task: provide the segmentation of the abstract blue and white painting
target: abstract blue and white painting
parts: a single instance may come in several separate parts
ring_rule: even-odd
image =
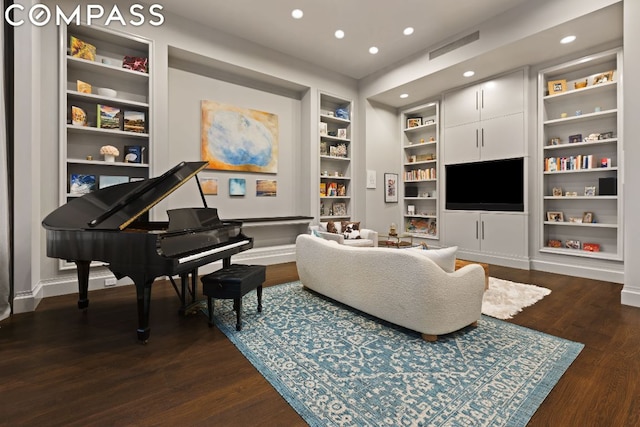
[[[276,114],[217,103],[213,101],[203,100],[201,104],[201,158],[209,163],[207,169],[270,173],[277,173],[278,147],[279,130],[278,125],[278,118]]]
[[[244,196],[246,193],[246,180],[243,178],[229,178],[229,196]]]

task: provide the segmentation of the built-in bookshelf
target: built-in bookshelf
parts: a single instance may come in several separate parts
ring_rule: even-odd
[[[439,102],[431,102],[402,112],[401,117],[402,136],[403,188],[402,206],[403,212],[403,231],[417,237],[429,239],[438,239],[439,235],[438,224],[439,211],[438,176],[438,166],[439,106]]]
[[[540,71],[538,77],[539,109],[538,113],[541,157],[542,185],[540,251],[553,254],[615,260],[623,260],[622,183],[622,160],[623,146],[621,102],[622,86],[622,52],[618,48],[548,68]]]
[[[351,201],[352,193],[351,177],[352,169],[351,163],[352,153],[352,126],[353,102],[349,100],[321,92],[319,96],[320,103],[319,132],[319,157],[320,161],[319,194],[320,199],[319,208],[319,218],[324,221],[331,220],[349,220],[352,214],[352,205]]]
[[[149,160],[152,148],[152,136],[150,132],[151,110],[151,41],[121,32],[95,26],[71,25],[59,27],[59,162],[59,204],[63,205],[72,199],[111,185],[150,178]],[[74,266],[68,263],[63,263],[62,268]]]

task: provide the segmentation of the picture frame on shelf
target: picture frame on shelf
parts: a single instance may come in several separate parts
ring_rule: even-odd
[[[600,252],[600,244],[596,243],[588,243],[586,242],[582,244],[582,249],[589,252]]]
[[[582,223],[582,217],[570,217],[569,220],[570,223]]]
[[[385,173],[384,176],[385,190],[384,199],[385,203],[398,203],[398,174],[394,173]]]
[[[558,222],[564,222],[564,219],[563,212],[555,211],[548,211],[547,214],[547,221]]]
[[[613,76],[614,72],[615,71],[611,70],[594,76],[593,79],[593,85],[605,83],[613,81]]]
[[[565,243],[565,247],[571,249],[581,249],[581,242],[578,240],[567,240]]]
[[[582,223],[593,223],[593,212],[584,212],[582,219]]]
[[[337,131],[337,137],[343,139],[347,139],[347,129],[345,128],[339,128]]]
[[[422,125],[422,118],[418,117],[419,118],[408,118],[407,121],[407,128],[413,128],[418,127]]]
[[[584,192],[584,196],[589,196],[591,197],[596,196],[596,187],[594,186],[586,186]]]
[[[346,203],[342,202],[335,202],[337,203],[333,203],[332,208],[334,217],[335,216],[346,216]]]
[[[573,134],[575,135],[570,135],[568,138],[569,143],[578,143],[582,142],[582,134]]]
[[[554,187],[552,190],[552,195],[555,197],[561,197],[562,195],[562,188],[560,187]]]
[[[562,247],[562,243],[560,240],[554,239],[550,239],[549,241],[548,239],[547,246],[550,247],[554,248],[558,248]]]
[[[548,87],[549,95],[552,95],[565,92],[567,89],[567,84],[566,79],[561,79],[557,80],[553,80],[548,82]]]
[[[320,135],[324,135],[323,136],[328,134],[328,127],[327,123],[324,122],[320,122],[319,127],[319,131]]]

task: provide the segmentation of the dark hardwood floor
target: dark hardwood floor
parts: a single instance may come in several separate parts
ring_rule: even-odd
[[[178,316],[178,298],[169,282],[159,282],[153,285],[151,311],[151,336],[147,345],[138,344],[135,332],[137,321],[134,287],[130,286],[89,292],[90,306],[85,315],[76,308],[77,294],[46,298],[34,312],[19,314],[0,323],[0,425],[5,426],[96,426],[112,425],[223,426],[289,426],[306,425],[300,417],[225,337],[218,329],[209,328],[204,315]],[[510,322],[585,344],[584,349],[531,419],[529,426],[640,426],[640,309],[619,304],[622,285],[547,273],[490,266],[491,276],[548,287],[553,293],[518,315]],[[267,286],[298,279],[294,263],[271,266],[267,269]]]

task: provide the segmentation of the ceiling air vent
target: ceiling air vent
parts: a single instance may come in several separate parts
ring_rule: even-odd
[[[472,42],[479,40],[479,31],[475,31],[475,32],[463,37],[444,46],[430,52],[429,55],[429,59],[432,60],[442,55],[459,48]]]

